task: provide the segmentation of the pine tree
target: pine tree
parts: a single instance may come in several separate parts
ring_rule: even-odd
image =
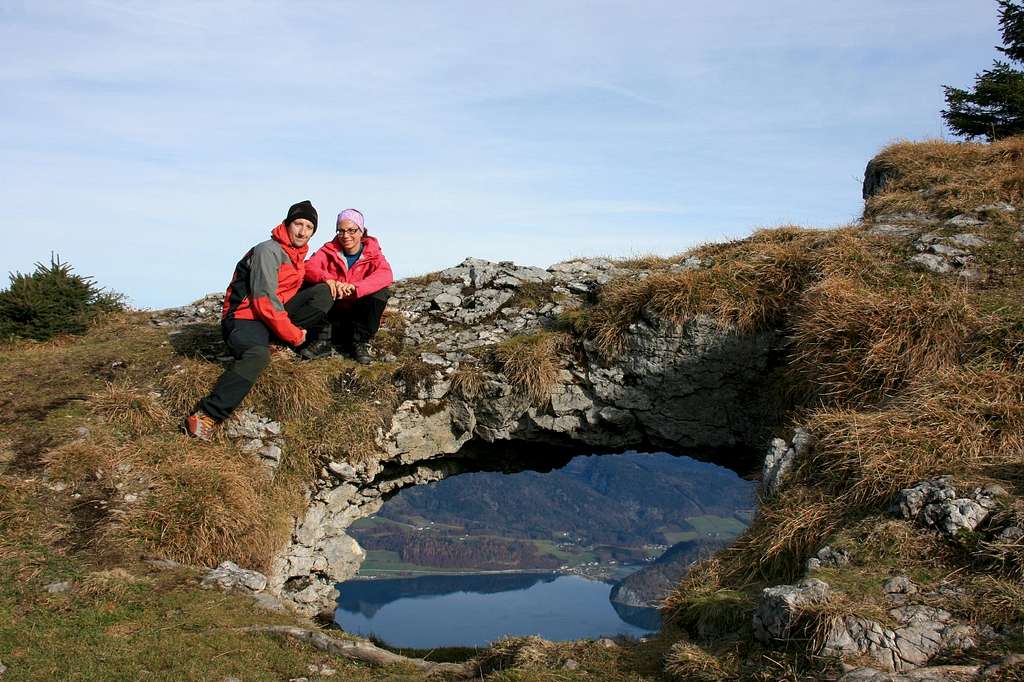
[[[37,262],[35,271],[31,274],[11,273],[9,288],[0,292],[0,341],[17,337],[39,340],[45,340],[59,334],[72,334],[84,332],[90,323],[101,314],[124,309],[123,300],[119,294],[104,291],[95,284],[92,278],[75,274],[69,264],[60,261],[59,257],[52,257],[49,266]]]
[[[1010,63],[995,59],[992,67],[976,76],[974,90],[970,91],[944,85],[947,108],[941,112],[948,127],[956,134],[970,138],[983,137],[989,140],[1024,133],[1024,71],[1013,68]],[[999,19],[1004,46],[998,48],[1011,62],[1024,63],[1024,0],[998,0],[1000,8]]]

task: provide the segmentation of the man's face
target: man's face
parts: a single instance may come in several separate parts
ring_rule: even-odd
[[[343,250],[347,254],[351,255],[357,251],[361,241],[362,231],[354,221],[347,219],[338,221],[337,226],[338,237]]]
[[[314,227],[311,221],[303,218],[300,218],[288,223],[287,228],[288,235],[292,246],[297,247],[301,247],[306,245],[314,232]]]

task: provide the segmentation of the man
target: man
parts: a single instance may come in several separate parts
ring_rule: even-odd
[[[336,300],[328,314],[331,342],[339,353],[349,355],[361,364],[368,364],[371,360],[369,343],[378,330],[383,312],[390,294],[389,286],[393,283],[392,269],[382,252],[378,240],[367,234],[362,213],[355,209],[345,209],[337,217],[335,238],[320,248],[306,264],[305,279],[307,284],[327,284]],[[319,333],[320,339],[302,351],[302,355],[308,359],[331,353],[331,345],[327,342],[325,330]]]
[[[198,409],[185,420],[184,429],[189,435],[208,441],[217,424],[227,418],[248,393],[259,376],[269,363],[271,340],[295,348],[306,342],[307,330],[321,327],[334,301],[332,289],[327,284],[300,289],[304,279],[305,267],[304,259],[308,251],[308,242],[317,229],[317,212],[309,200],[291,205],[283,222],[272,230],[271,238],[250,249],[237,264],[224,301],[221,324],[223,337],[235,359],[223,373],[210,394],[199,402]]]

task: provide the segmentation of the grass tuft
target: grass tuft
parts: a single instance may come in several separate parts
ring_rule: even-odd
[[[740,661],[735,651],[717,652],[713,653],[704,648],[686,640],[680,640],[674,644],[666,655],[664,668],[666,673],[678,680],[691,680],[712,682],[718,680],[739,679]]]
[[[867,200],[864,211],[865,218],[882,214],[911,212],[934,213],[943,218],[969,212],[978,206],[996,202],[1024,203],[1024,171],[1020,165],[1024,150],[1024,137],[1014,137],[988,144],[964,142],[953,144],[939,140],[916,142],[898,142],[883,149],[876,158],[890,170],[890,178],[882,191]]]
[[[100,533],[104,543],[111,548],[128,547],[193,565],[214,565],[229,557],[243,565],[265,569],[271,556],[285,539],[291,522],[286,510],[295,509],[295,501],[288,497],[299,493],[272,484],[254,459],[223,443],[203,443],[181,436],[173,436],[173,444],[166,438],[155,438],[123,446],[120,452],[133,454],[143,462],[150,479],[149,493],[143,500],[122,510]]]
[[[185,358],[163,378],[163,395],[173,414],[188,414],[195,409],[199,401],[209,393],[223,370],[221,365],[196,358]]]
[[[795,297],[814,275],[815,254],[822,242],[831,238],[828,233],[791,227],[772,230],[760,230],[748,239],[727,244],[704,247],[693,252],[706,266],[698,269],[675,272],[654,271],[650,276],[641,279],[625,278],[611,282],[602,289],[598,304],[589,309],[585,316],[576,313],[572,322],[594,340],[602,354],[613,356],[622,351],[630,325],[652,316],[680,326],[700,315],[708,316],[724,327],[731,327],[747,332],[778,322]]]
[[[88,397],[92,410],[107,422],[120,427],[129,435],[138,436],[154,432],[169,425],[171,421],[171,416],[157,394],[139,389],[133,386],[126,379],[118,382],[106,382],[104,388]]]
[[[549,399],[551,390],[558,381],[560,369],[560,351],[569,345],[570,338],[565,334],[557,332],[542,332],[534,334],[512,337],[499,344],[495,350],[495,356],[503,373],[510,383],[528,396],[533,403],[539,405]]]
[[[451,384],[450,393],[469,401],[475,399],[483,386],[484,376],[482,368],[477,363],[469,363],[463,362],[455,372],[451,375],[450,380]]]
[[[964,288],[920,277],[904,287],[872,287],[852,276],[844,274],[828,277],[809,288],[802,298],[794,321],[792,335],[795,349],[789,363],[822,400],[847,403],[876,402],[894,394],[908,379],[952,365],[958,358],[977,320]]]
[[[322,413],[327,407],[331,398],[330,386],[337,374],[337,364],[328,362],[298,362],[286,352],[272,356],[270,363],[261,375],[240,407],[251,407],[261,414],[269,415],[276,419],[303,419]],[[163,379],[164,395],[173,413],[186,414],[195,409],[200,399],[209,394],[224,369],[221,365],[194,358],[184,358],[178,367]]]
[[[90,572],[84,576],[78,585],[77,590],[80,594],[92,597],[101,597],[109,599],[117,599],[123,597],[129,590],[142,586],[148,586],[153,584],[153,579],[146,576],[137,576],[120,567]]]

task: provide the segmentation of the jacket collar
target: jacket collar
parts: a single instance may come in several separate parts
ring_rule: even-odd
[[[283,223],[272,229],[271,236],[274,241],[278,242],[293,264],[297,266],[303,262],[308,251],[308,243],[301,247],[296,247],[292,245],[286,227]]]

